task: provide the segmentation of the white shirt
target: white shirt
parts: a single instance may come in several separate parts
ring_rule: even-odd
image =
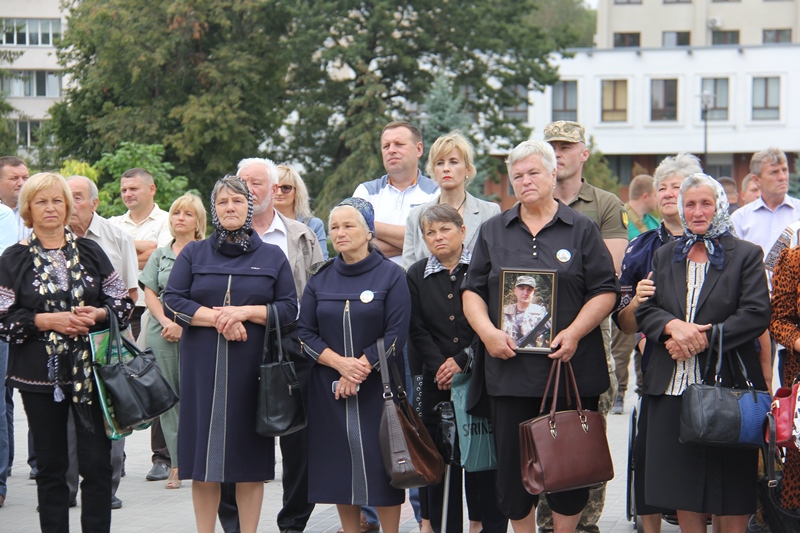
[[[162,247],[167,245],[171,242],[172,238],[169,228],[169,220],[168,213],[160,209],[156,203],[149,215],[143,220],[137,224],[131,219],[130,211],[120,216],[111,217],[108,221],[118,226],[125,232],[132,237],[134,241],[150,241],[156,243],[156,247]],[[136,307],[145,307],[144,291],[139,291],[139,297],[136,303]],[[137,277],[141,273],[141,269],[137,269]]]
[[[783,230],[800,218],[800,200],[786,195],[781,203],[773,211],[764,203],[763,199],[759,198],[735,211],[731,216],[732,221],[738,237],[761,246],[766,258],[768,254]]]
[[[375,221],[383,223],[405,227],[411,209],[432,200],[439,190],[438,185],[420,172],[414,184],[402,190],[397,189],[390,181],[387,175],[371,181],[360,184],[353,193],[354,197],[363,198],[371,203],[375,212]],[[402,266],[402,254],[389,259]]]
[[[5,248],[14,244],[18,241],[17,237],[18,229],[17,221],[13,212],[10,208],[1,203],[0,204],[0,253],[1,255]]]
[[[138,289],[138,262],[133,238],[117,225],[113,224],[96,213],[94,213],[92,220],[83,237],[99,244],[108,257],[114,268],[121,277],[128,289]]]
[[[262,241],[279,247],[287,258],[289,260],[288,245],[288,231],[282,219],[278,215],[277,211],[273,209],[274,210],[272,222],[270,226],[264,233],[260,235]]]

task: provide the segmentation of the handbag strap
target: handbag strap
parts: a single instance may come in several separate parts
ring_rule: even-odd
[[[391,380],[394,380],[397,391],[397,396],[400,401],[408,397],[405,391],[400,373],[394,360],[389,365],[385,347],[385,341],[383,337],[379,337],[376,342],[379,360],[380,372],[384,391],[383,395],[384,399],[392,398],[394,395],[391,390]]]
[[[122,349],[121,338],[118,321],[116,315],[109,306],[105,306],[109,328],[108,347],[108,354],[106,364],[112,364],[113,351],[112,350],[112,343],[116,350],[116,356],[117,362],[121,362]]]
[[[560,376],[560,370],[561,360],[559,359],[552,362],[550,371],[540,406],[539,413],[545,412],[546,403],[553,379],[554,373],[556,377],[556,382],[554,394],[554,398],[557,397],[558,383]]]
[[[705,368],[702,375],[703,382],[707,383],[706,379],[708,375],[715,352],[717,353],[716,376],[719,376],[721,371],[722,347],[722,324],[715,324],[712,326],[712,330]]]
[[[262,364],[267,364],[267,354],[269,353],[271,344],[270,343],[272,333],[274,330],[275,340],[275,344],[277,351],[277,357],[273,362],[283,363],[285,359],[283,349],[280,321],[276,306],[273,304],[267,304],[267,319],[265,327],[265,331],[264,344],[262,354]]]

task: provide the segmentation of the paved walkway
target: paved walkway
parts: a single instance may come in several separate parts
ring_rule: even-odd
[[[122,479],[117,496],[123,500],[123,508],[112,513],[112,529],[113,533],[158,532],[189,533],[195,531],[190,482],[185,482],[179,490],[165,490],[163,482],[146,482],[145,477],[150,467],[149,432],[137,432],[126,440],[127,459],[126,466],[127,476]],[[39,531],[35,481],[28,479],[26,431],[27,425],[19,396],[15,395],[18,407],[15,412],[16,428],[16,454],[12,475],[9,479],[8,495],[5,506],[0,509],[0,533],[33,533]],[[633,527],[625,518],[628,427],[631,407],[635,400],[635,395],[629,391],[624,416],[609,415],[608,435],[615,466],[616,477],[608,484],[605,511],[599,523],[602,533],[629,533]],[[281,483],[273,480],[265,485],[265,496],[259,532],[278,533],[275,518],[281,506]],[[335,507],[330,505],[317,505],[306,529],[310,533],[334,533],[340,527]],[[410,505],[406,503],[403,507],[401,533],[418,531]],[[80,506],[70,510],[71,531],[80,532]],[[677,527],[664,523],[663,533],[673,533],[679,531]],[[281,475],[280,451],[276,448],[278,460],[278,480]]]

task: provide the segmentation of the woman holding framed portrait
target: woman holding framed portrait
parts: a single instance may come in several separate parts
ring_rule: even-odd
[[[612,310],[617,299],[618,287],[612,259],[594,222],[554,199],[557,161],[552,147],[545,142],[525,141],[513,149],[506,162],[509,176],[519,203],[507,211],[485,222],[481,229],[463,288],[463,307],[469,323],[481,339],[475,358],[475,378],[469,404],[477,410],[488,396],[498,451],[497,490],[501,511],[509,518],[516,533],[536,533],[535,508],[539,496],[527,493],[522,483],[520,472],[519,424],[538,415],[550,368],[554,360],[571,361],[584,408],[597,410],[599,396],[610,386],[599,324]],[[588,500],[589,488],[546,494],[553,515],[555,531],[573,531]],[[506,327],[517,327],[507,317],[509,290],[519,299],[539,293],[527,306],[536,305],[540,319],[522,318],[516,339]],[[558,410],[566,409],[565,398],[559,398]],[[546,301],[540,297],[546,292],[550,294]],[[476,386],[483,379],[486,385]]]

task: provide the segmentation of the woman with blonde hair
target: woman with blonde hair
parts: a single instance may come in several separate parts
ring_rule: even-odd
[[[20,214],[26,226],[33,230],[28,238],[5,249],[0,260],[0,338],[9,343],[7,383],[20,391],[33,439],[38,468],[36,480],[41,531],[47,533],[69,531],[69,489],[66,478],[69,461],[66,426],[71,411],[75,419],[78,465],[82,480],[81,523],[84,531],[110,532],[112,487],[111,442],[106,436],[102,413],[94,382],[89,333],[107,328],[108,312],[114,313],[122,328],[126,327],[133,305],[126,286],[99,245],[92,240],[80,238],[65,228],[73,209],[73,194],[62,175],[40,172],[27,180],[19,194]]]
[[[305,224],[315,233],[325,260],[329,258],[326,233],[322,220],[314,216],[310,206],[310,200],[307,188],[299,174],[293,169],[285,165],[278,165],[278,182],[277,189],[273,195],[274,207],[283,215],[288,218],[297,220]]]
[[[146,338],[146,345],[153,349],[160,368],[176,392],[180,395],[179,378],[179,343],[182,331],[181,326],[174,321],[167,318],[164,313],[161,298],[176,259],[188,242],[205,239],[206,212],[200,197],[191,193],[186,193],[174,201],[169,210],[169,228],[173,238],[171,243],[154,251],[141,273],[139,283],[145,294],[145,303],[152,316],[147,325]],[[181,482],[178,478],[178,459],[177,438],[179,418],[179,403],[161,416],[160,420],[171,459],[172,468],[166,484],[166,489],[176,489],[181,487]]]
[[[460,132],[456,130],[438,138],[431,147],[425,171],[436,181],[440,188],[439,194],[429,202],[416,207],[409,213],[404,242],[402,266],[407,269],[414,263],[431,255],[420,230],[419,217],[429,207],[439,204],[447,204],[456,209],[463,218],[466,229],[464,246],[471,251],[476,242],[479,227],[482,223],[500,212],[499,206],[495,203],[477,199],[467,191],[468,184],[476,174],[474,163],[474,149],[469,140]]]

